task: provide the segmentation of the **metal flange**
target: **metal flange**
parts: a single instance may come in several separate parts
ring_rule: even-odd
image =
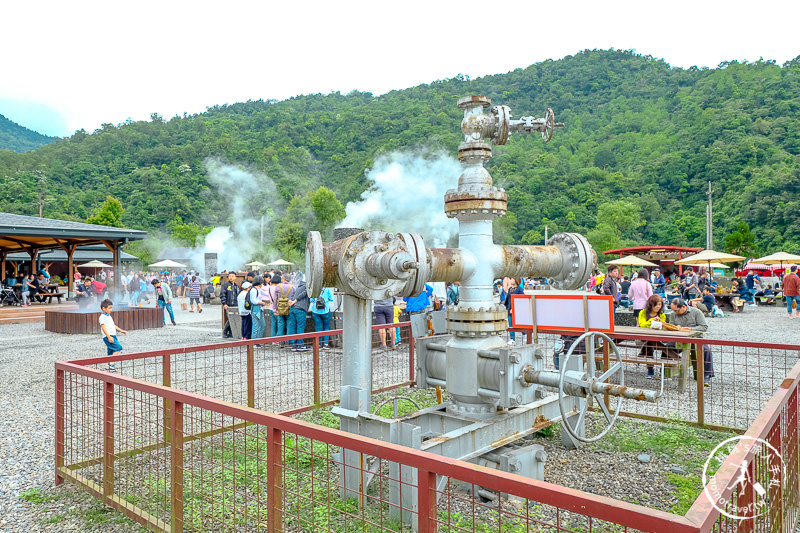
[[[570,290],[576,289],[582,286],[590,276],[597,263],[597,255],[583,235],[575,233],[558,233],[548,240],[547,245],[554,246],[560,250],[562,257],[562,267],[559,275],[549,279],[550,283],[555,289]]]

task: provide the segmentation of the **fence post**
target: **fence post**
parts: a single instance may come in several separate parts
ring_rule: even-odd
[[[782,531],[786,529],[784,508],[783,493],[784,487],[782,486],[783,480],[782,471],[785,463],[781,458],[770,452],[768,456],[767,468],[770,473],[769,478],[770,482],[767,488],[769,492],[769,512],[770,522],[773,526],[773,531]],[[787,404],[781,411],[778,419],[766,439],[773,448],[786,455],[782,446],[783,436],[783,427],[789,426],[786,423],[787,412],[789,405]],[[781,482],[773,484],[771,481],[777,471]],[[796,456],[789,461],[797,461]]]
[[[409,357],[409,381],[415,381],[415,352],[414,339],[411,327],[409,323],[408,327]]]
[[[321,402],[321,396],[320,357],[320,351],[319,344],[322,336],[318,337],[312,337],[313,346],[312,349],[312,356],[313,360],[312,364],[313,380],[313,402],[315,406],[319,406]]]
[[[107,382],[103,382],[104,394],[104,399],[103,430],[104,434],[103,447],[103,494],[108,502],[114,491],[114,384]]]
[[[704,426],[704,394],[705,372],[705,353],[704,349],[705,345],[701,343],[690,345],[690,350],[693,350],[695,355],[694,376],[696,380],[697,395],[697,421],[700,426]]]
[[[274,533],[283,531],[283,513],[282,474],[283,459],[282,450],[282,431],[274,428],[268,428],[267,433],[268,437],[267,470],[268,514],[268,533]]]
[[[55,406],[55,485],[57,486],[63,483],[64,479],[60,474],[60,469],[64,466],[65,438],[65,376],[63,370],[56,369]]]
[[[250,343],[247,347],[246,357],[247,359],[247,405],[250,407],[255,407],[255,380],[254,357],[254,346]]]
[[[418,529],[419,533],[435,533],[437,528],[436,483],[436,473],[418,469]]]
[[[172,533],[184,533],[184,500],[183,496],[184,480],[184,467],[183,416],[184,406],[183,402],[173,401],[171,425],[169,428],[171,435],[170,493],[171,512],[170,529]]]
[[[609,361],[610,352],[609,343],[604,341],[602,349],[603,361],[603,372],[609,371],[610,366],[610,359]],[[604,395],[604,401],[606,408],[610,408],[610,395]],[[591,363],[587,361],[587,364],[596,364],[595,362],[591,362]],[[606,383],[610,381],[610,377],[605,380]]]
[[[171,422],[171,400],[165,396],[162,400],[162,407],[164,424],[163,429],[163,437],[165,442],[169,443],[171,440],[170,430],[169,430]],[[171,355],[167,354],[162,355],[162,385],[166,387],[171,387]]]

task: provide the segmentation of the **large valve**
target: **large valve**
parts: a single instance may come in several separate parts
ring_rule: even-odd
[[[576,339],[560,363],[560,372],[546,371],[536,371],[529,368],[524,371],[523,378],[526,382],[557,388],[559,396],[559,408],[564,428],[573,439],[582,442],[594,442],[606,435],[616,422],[624,399],[630,399],[655,403],[663,393],[663,377],[660,392],[625,386],[625,373],[619,350],[610,337],[600,332],[586,332]],[[588,410],[596,402],[605,419],[605,428],[593,436],[582,435],[580,429],[584,427]],[[615,359],[601,375],[595,375],[595,348],[599,339],[604,341]],[[569,406],[569,397],[584,397],[586,400],[576,416]],[[605,404],[605,396],[618,397],[613,415]],[[584,359],[578,364],[571,363],[570,358],[581,357],[575,350],[581,345],[585,345]],[[610,379],[616,376],[618,383],[611,383]]]

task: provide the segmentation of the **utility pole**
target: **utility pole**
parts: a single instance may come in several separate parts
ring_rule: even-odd
[[[708,183],[708,188],[707,197],[708,195],[707,214],[706,228],[707,230],[706,249],[711,250],[713,249],[713,226],[712,222],[713,218],[712,203],[712,195],[711,180]]]
[[[544,243],[546,246],[548,239],[548,226],[545,226],[545,234]]]

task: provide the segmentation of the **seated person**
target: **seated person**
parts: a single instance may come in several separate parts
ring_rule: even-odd
[[[45,292],[47,293],[46,286],[41,286],[40,282],[36,276],[32,276],[30,280],[27,284],[29,288],[29,295],[31,302],[36,301],[43,303],[45,299],[38,294]]]
[[[769,305],[773,305],[775,302],[775,293],[772,288],[772,285],[767,285],[765,289],[762,290],[755,293],[755,297],[762,298],[763,303],[763,298],[767,298],[765,304]]]
[[[744,281],[739,279],[734,279],[733,282],[732,292],[737,294],[743,299],[751,305],[755,305],[755,302],[753,298],[753,292],[748,289]]]
[[[649,296],[645,304],[645,308],[640,311],[638,317],[638,326],[644,328],[657,329],[661,329],[661,324],[667,321],[664,312],[664,305],[662,297],[656,294]],[[663,343],[648,341],[643,344],[639,354],[648,357],[653,357],[653,349],[664,347]],[[647,379],[654,379],[655,377],[653,365],[647,365]],[[662,350],[662,356],[666,355],[664,350]]]
[[[676,299],[671,302],[670,306],[673,312],[671,316],[671,323],[679,327],[683,331],[691,331],[706,332],[708,328],[705,318],[698,309],[688,306],[684,300],[680,299]],[[710,386],[710,381],[714,376],[712,355],[711,348],[707,343],[703,347],[703,380],[705,386]],[[697,369],[697,359],[696,348],[690,348],[690,352],[692,361],[692,367]],[[675,348],[682,349],[684,345],[681,343],[676,343]],[[700,373],[696,369],[694,378],[698,379]]]
[[[692,299],[690,300],[690,304],[708,316],[713,310],[715,304],[716,306],[716,299],[711,292],[713,288],[706,284],[703,289],[703,293],[701,297]]]

